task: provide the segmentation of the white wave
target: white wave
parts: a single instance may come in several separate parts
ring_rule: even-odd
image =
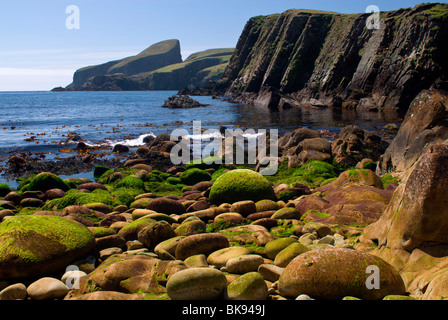
[[[121,145],[125,145],[129,147],[136,147],[140,146],[145,145],[144,138],[152,136],[153,138],[157,137],[152,133],[148,134],[146,134],[142,135],[137,138],[133,139],[129,139],[120,141],[115,141],[107,140],[110,146],[114,147],[114,146],[119,144]]]
[[[72,143],[77,143],[81,142],[85,144],[86,146],[94,148],[95,147],[102,147],[107,146],[114,147],[114,146],[119,144],[121,145],[125,145],[129,147],[137,147],[145,145],[144,139],[147,137],[151,136],[155,138],[156,137],[153,133],[149,133],[149,134],[140,135],[140,136],[134,139],[118,140],[106,140],[95,143],[92,142],[88,140],[78,141],[74,141],[70,140],[67,144]],[[62,143],[60,144],[64,145],[67,143]]]
[[[187,135],[183,136],[184,139],[201,140],[205,140],[218,139],[224,139],[225,137],[218,131],[214,131],[216,132],[208,132],[203,134],[199,134]],[[258,137],[263,135],[265,133],[243,133],[241,136],[248,139],[258,138]]]

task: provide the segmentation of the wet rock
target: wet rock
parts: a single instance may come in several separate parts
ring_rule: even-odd
[[[313,250],[300,255],[290,262],[281,275],[279,281],[279,288],[280,294],[286,297],[294,298],[302,294],[306,294],[315,299],[341,299],[346,296],[354,296],[366,300],[378,300],[390,294],[405,294],[405,287],[403,281],[399,273],[389,264],[380,258],[367,254],[348,249],[334,248],[336,249],[329,249]],[[372,290],[365,284],[371,280],[367,278],[373,274],[366,269],[370,266],[375,266],[379,269],[380,284],[379,289]]]
[[[229,247],[229,242],[227,238],[223,235],[218,233],[209,233],[203,234],[192,235],[185,238],[180,241],[177,246],[175,253],[175,257],[180,260],[184,260],[190,256],[198,254],[203,254],[208,255],[217,250]]]
[[[268,289],[266,284],[262,276],[257,272],[250,272],[243,275],[230,283],[231,284],[227,287],[226,298],[229,300],[266,300],[268,293]]]
[[[166,286],[168,295],[172,300],[215,300],[221,297],[227,285],[227,280],[224,274],[218,270],[210,268],[193,268],[181,271],[173,275],[168,281]]]
[[[48,277],[44,277],[34,282],[28,286],[27,291],[28,296],[33,300],[45,300],[62,299],[68,294],[69,290],[67,286],[61,281],[57,279]]]
[[[165,102],[163,106],[162,105],[163,108],[178,109],[185,109],[203,107],[207,106],[208,105],[204,105],[193,99],[188,96],[180,95],[181,96],[176,95],[175,96],[169,97]]]

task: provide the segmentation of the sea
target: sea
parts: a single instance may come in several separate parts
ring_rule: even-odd
[[[144,137],[166,133],[170,134],[176,129],[184,129],[194,136],[193,125],[200,123],[201,130],[216,129],[223,126],[229,129],[256,130],[277,129],[280,136],[286,132],[303,127],[308,127],[331,135],[338,132],[347,124],[356,124],[367,130],[383,133],[385,124],[398,123],[397,118],[388,118],[377,112],[357,112],[353,110],[338,110],[330,108],[295,108],[279,111],[257,106],[231,103],[223,99],[215,99],[210,96],[192,97],[198,101],[209,106],[191,109],[170,109],[162,108],[165,100],[178,93],[174,91],[102,92],[56,92],[35,91],[31,92],[0,92],[0,168],[5,168],[6,162],[11,155],[23,153],[40,155],[48,160],[71,156],[70,151],[76,147],[78,142],[73,141],[73,137],[80,137],[86,144],[94,146],[107,146],[112,149],[115,144],[123,144],[129,146],[131,151],[144,144]],[[13,188],[16,181],[10,181],[3,177],[0,170],[0,182],[8,183]]]

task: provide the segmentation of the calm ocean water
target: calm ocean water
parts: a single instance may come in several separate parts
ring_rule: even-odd
[[[340,111],[329,109],[292,109],[280,112],[271,111],[265,108],[234,104],[209,97],[193,97],[200,102],[210,107],[191,109],[166,109],[161,107],[167,98],[177,93],[173,91],[147,91],[145,92],[0,92],[0,168],[10,155],[21,152],[38,153],[46,153],[46,159],[68,155],[60,152],[61,148],[74,148],[76,143],[63,146],[69,134],[76,134],[93,144],[107,144],[124,143],[136,148],[141,143],[144,136],[150,134],[171,133],[172,130],[179,128],[185,129],[192,133],[192,121],[201,121],[202,129],[218,129],[220,125],[230,128],[274,129],[278,129],[280,134],[302,127],[308,127],[336,132],[349,123],[355,123],[370,130],[381,130],[385,123],[390,123],[391,119],[385,119],[378,113],[366,113],[358,114],[354,111]]]

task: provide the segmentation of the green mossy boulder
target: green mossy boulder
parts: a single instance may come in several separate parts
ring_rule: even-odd
[[[74,261],[83,257],[94,249],[95,242],[93,233],[87,228],[75,222],[56,216],[46,216],[33,215],[29,216],[17,216],[9,218],[0,224],[0,280],[23,279],[34,277],[42,277],[62,270]]]
[[[210,181],[212,178],[210,174],[203,170],[196,168],[191,168],[193,169],[189,169],[181,174],[179,178],[180,178],[181,182],[186,185],[191,185],[191,186],[203,181]]]
[[[269,181],[265,177],[258,173],[247,169],[237,169],[228,172],[219,177],[212,186],[209,197],[211,203],[218,205],[224,203],[233,203],[239,201],[250,200],[257,202],[261,200],[277,200],[273,189]]]
[[[60,189],[64,191],[68,191],[70,189],[68,185],[58,176],[52,173],[47,172],[43,172],[38,174],[30,181],[28,187],[27,185],[27,190],[32,191],[40,191],[44,192],[48,190],[55,189]]]
[[[295,258],[301,254],[302,254],[311,250],[306,246],[298,242],[296,242],[291,244],[279,252],[276,256],[273,264],[279,267],[285,267]]]
[[[250,272],[243,275],[235,280],[231,282],[227,288],[226,297],[229,300],[244,300],[248,301],[259,300],[265,300],[268,296],[268,289],[266,284],[263,278],[260,273],[256,272]]]
[[[124,178],[117,184],[116,188],[125,188],[132,189],[145,190],[145,186],[143,181],[139,178],[131,176],[128,176]]]
[[[275,256],[281,251],[290,245],[294,243],[297,243],[297,239],[290,237],[286,237],[288,238],[280,238],[269,242],[265,245],[266,255],[267,255],[269,259],[275,259]]]
[[[5,196],[9,193],[11,192],[11,190],[9,186],[10,185],[8,185],[4,183],[0,183],[0,197],[4,197]]]

